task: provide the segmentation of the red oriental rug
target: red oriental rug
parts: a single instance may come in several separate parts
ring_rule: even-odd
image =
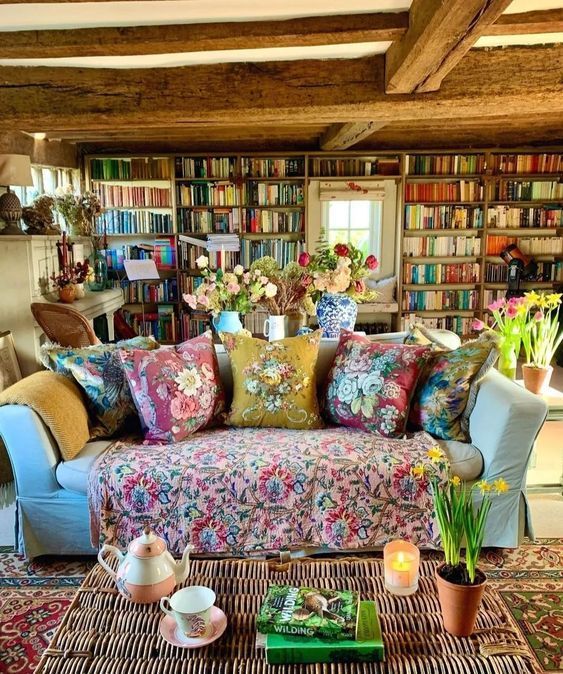
[[[45,558],[28,563],[8,548],[0,548],[0,674],[31,674],[85,574],[95,563],[94,558],[82,559]],[[481,564],[491,582],[498,591],[529,645],[538,674],[563,672],[563,539],[542,539],[533,543],[526,543],[517,550],[489,550],[484,553]],[[424,558],[440,558],[440,553],[423,553]]]

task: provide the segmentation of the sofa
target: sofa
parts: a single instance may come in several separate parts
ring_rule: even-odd
[[[28,558],[44,555],[95,554],[102,541],[125,545],[124,539],[99,537],[98,522],[91,523],[92,512],[97,512],[88,501],[88,488],[93,465],[102,465],[106,456],[115,455],[115,440],[89,441],[74,459],[63,461],[50,430],[36,413],[26,406],[13,404],[0,407],[0,434],[6,446],[15,476],[17,501],[15,527],[17,550]],[[470,482],[481,478],[491,482],[502,477],[510,486],[509,491],[493,500],[484,540],[484,546],[517,547],[524,535],[534,536],[526,498],[526,472],[535,439],[546,417],[547,409],[545,402],[492,369],[480,382],[475,405],[469,419],[470,444],[457,441],[435,441],[445,451],[453,473]],[[368,444],[370,466],[376,472],[363,478],[367,492],[376,492],[379,488],[373,481],[373,475],[381,474],[390,462],[388,454],[397,451],[408,457],[409,447],[419,443],[419,450],[427,445],[428,437],[411,440],[395,440],[395,445],[378,444],[378,439]],[[333,545],[321,536],[298,535],[301,524],[293,520],[291,525],[296,531],[288,547],[308,552],[359,549],[358,538],[340,539]],[[322,339],[316,374],[320,387],[327,375],[338,341]],[[223,428],[194,435],[200,447],[206,443],[227,446],[235,437]],[[225,545],[215,548],[218,553],[275,552],[275,546],[285,547],[283,539],[272,535],[273,545],[254,545],[253,549]],[[222,346],[217,346],[217,352],[222,382],[228,394],[232,384],[229,360]],[[261,434],[261,442],[274,448],[294,441],[276,428]],[[384,536],[366,538],[361,550],[377,547],[396,536],[394,530],[387,529]],[[438,534],[434,529],[415,541],[423,547],[436,547]],[[358,436],[353,430],[340,428],[336,438],[353,444]],[[237,443],[254,442],[253,429],[241,429],[236,436]],[[392,333],[375,338],[391,342],[403,342],[404,333]],[[334,429],[302,431],[322,440],[324,434],[337,433]],[[181,530],[177,548],[169,540],[169,547],[176,553],[190,534]],[[144,453],[142,444],[136,448],[137,454],[150,463],[150,448]],[[190,476],[205,490],[204,472]],[[264,531],[276,528],[270,510]],[[343,462],[331,456],[323,465],[324,472],[332,470],[330,460]],[[315,489],[308,475],[302,488]],[[396,502],[395,495],[388,495],[386,507]],[[406,504],[415,518],[415,501]],[[294,435],[295,443],[304,442],[305,436]],[[322,451],[329,453],[333,435]],[[262,454],[261,461],[267,466],[267,449]],[[139,517],[137,524],[141,529],[147,518]],[[182,460],[171,451],[171,462]],[[191,465],[194,473],[198,472],[196,461]],[[427,501],[424,508],[431,511],[431,502]],[[458,339],[450,332],[450,342]],[[347,494],[339,494],[345,504]],[[211,547],[200,552],[214,552]],[[118,486],[122,475],[115,479]]]

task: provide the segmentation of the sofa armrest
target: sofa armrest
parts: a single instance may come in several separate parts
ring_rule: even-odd
[[[468,421],[472,444],[480,450],[483,456],[484,464],[483,477],[490,480],[502,477],[513,487],[524,488],[527,466],[536,437],[544,422],[547,414],[547,406],[544,400],[516,384],[495,370],[491,370],[481,382],[475,405]]]
[[[58,448],[52,435],[39,416],[29,407],[22,405],[5,405],[0,408],[0,435],[7,449],[15,477],[17,497],[35,497],[51,495],[60,489],[55,473],[56,467],[61,459]]]

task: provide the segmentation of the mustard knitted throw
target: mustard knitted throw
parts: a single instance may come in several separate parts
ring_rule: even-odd
[[[88,414],[79,390],[71,380],[62,375],[47,371],[39,371],[19,381],[4,391],[0,393],[0,405],[26,405],[35,411],[42,419],[51,432],[58,446],[64,460],[70,460],[77,455],[89,439]]]

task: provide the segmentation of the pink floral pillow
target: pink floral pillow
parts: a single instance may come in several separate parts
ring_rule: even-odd
[[[337,424],[375,433],[385,437],[399,437],[404,433],[411,399],[424,364],[432,354],[430,347],[372,342],[367,338],[344,330],[327,380],[325,399],[325,414],[328,420]]]
[[[170,443],[179,441],[212,423],[224,410],[224,394],[220,379],[218,364],[210,330],[198,337],[185,342],[175,348],[162,348],[152,352],[137,350],[119,352],[135,405],[145,432],[145,440]]]

